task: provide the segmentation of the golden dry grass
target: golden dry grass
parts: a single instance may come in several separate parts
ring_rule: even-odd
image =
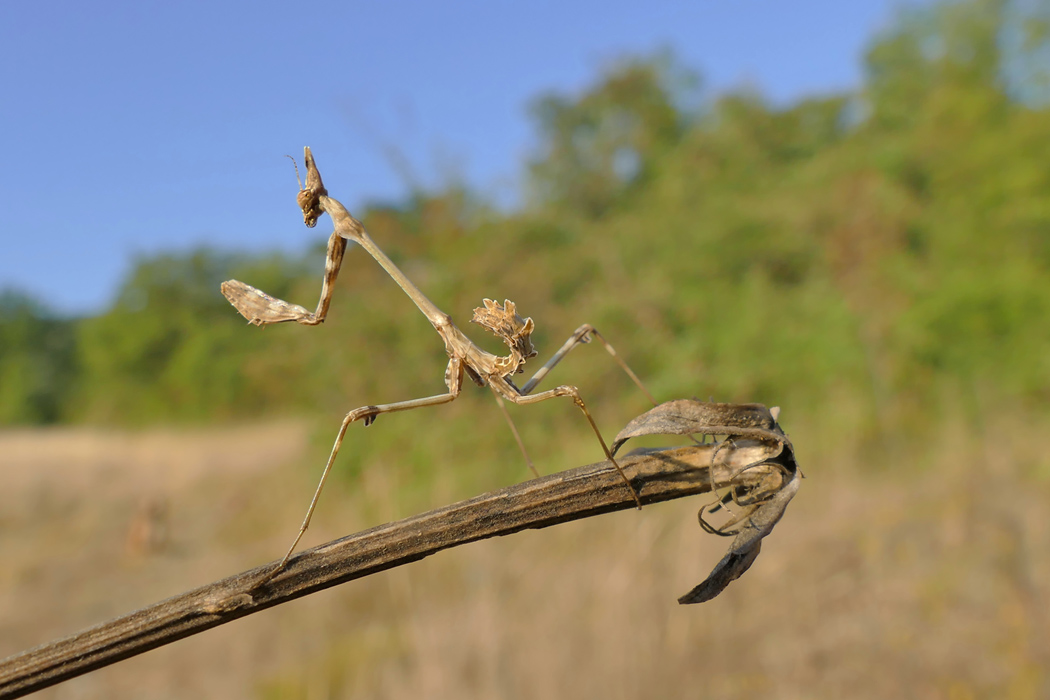
[[[475,544],[252,616],[49,689],[41,698],[577,698],[886,698],[1050,698],[1050,495],[1048,459],[1033,438],[1035,427],[1005,422],[985,439],[947,427],[924,454],[900,456],[915,463],[868,474],[830,454],[806,455],[817,436],[793,433],[808,479],[752,570],[712,603],[680,608],[674,599],[705,576],[727,543],[703,534],[694,522],[698,502],[677,502]],[[0,434],[0,557],[0,657],[279,556],[297,524],[317,471],[303,424],[279,423],[224,431],[123,433],[82,430],[19,431]],[[350,493],[328,492],[308,539],[313,544],[400,515],[397,471],[369,469]],[[435,498],[464,498],[449,478],[435,487]]]

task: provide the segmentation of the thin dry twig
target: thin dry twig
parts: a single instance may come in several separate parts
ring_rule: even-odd
[[[18,697],[245,616],[348,581],[416,561],[444,549],[521,530],[542,528],[609,512],[635,508],[635,499],[624,490],[620,473],[608,460],[527,482],[353,535],[306,551],[292,558],[278,576],[258,588],[259,577],[274,567],[272,563],[226,578],[0,662],[0,698]],[[727,485],[743,493],[777,493],[777,484],[788,484],[797,472],[792,451],[773,440],[740,439],[729,445],[722,443],[689,446],[629,455],[620,462],[642,502],[650,504],[711,491],[712,484]],[[713,584],[719,591],[743,571],[735,567],[726,581]]]

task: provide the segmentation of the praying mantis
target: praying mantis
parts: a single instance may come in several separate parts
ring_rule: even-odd
[[[570,398],[583,414],[600,444],[606,459],[615,467],[638,508],[642,506],[639,495],[609,449],[577,388],[569,384],[537,393],[531,393],[553,368],[576,346],[597,338],[619,365],[655,406],[656,402],[635,374],[591,324],[581,325],[543,367],[519,388],[512,380],[512,375],[522,372],[527,360],[538,355],[530,339],[535,325],[531,318],[521,318],[513,301],[507,300],[502,304],[485,298],[471,320],[497,335],[508,346],[508,356],[497,356],[482,349],[474,343],[453,323],[452,318],[427,298],[373,241],[360,222],[353,217],[340,202],[328,195],[310,149],[305,147],[306,185],[300,187],[297,200],[307,226],[313,228],[322,214],[327,213],[333,221],[334,231],[328,242],[321,295],[315,311],[275,298],[241,281],[229,280],[220,285],[222,293],[249,323],[259,326],[293,321],[302,325],[315,326],[324,322],[329,310],[335,281],[339,273],[348,242],[352,241],[365,250],[401,288],[431,324],[444,343],[449,361],[443,377],[448,392],[432,396],[386,404],[362,406],[347,413],[340,427],[328,460],[299,531],[284,557],[263,583],[283,570],[308,527],[349,425],[360,420],[368,427],[381,414],[439,405],[451,402],[459,396],[465,375],[478,386],[491,388],[532,473],[538,474],[504,405],[504,400],[521,405],[528,405],[559,397]]]

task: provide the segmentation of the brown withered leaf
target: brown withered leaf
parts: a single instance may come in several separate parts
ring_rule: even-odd
[[[763,538],[770,534],[798,490],[802,476],[794,457],[793,446],[778,424],[775,412],[760,404],[736,404],[705,402],[683,399],[664,403],[635,418],[617,435],[611,449],[614,455],[628,439],[648,435],[725,435],[725,458],[730,459],[739,448],[749,445],[752,453],[758,449],[757,460],[739,468],[741,475],[748,467],[773,466],[784,475],[778,488],[774,482],[773,489],[747,493],[751,505],[725,529],[717,532],[735,537],[727,553],[711,572],[707,579],[679,599],[681,605],[705,602],[715,597],[750,568],[760,552]],[[737,486],[732,481],[718,486]]]
[[[704,581],[677,600],[681,604],[692,604],[705,602],[712,599],[722,592],[730,583],[748,570],[759,554],[763,538],[770,534],[783,515],[787,506],[798,490],[802,476],[801,471],[796,467],[794,472],[782,487],[768,500],[759,506],[748,516],[741,521],[741,527],[727,553]]]
[[[739,404],[704,402],[687,399],[680,399],[663,403],[632,420],[615,438],[611,449],[614,455],[625,442],[631,438],[647,435],[726,435],[739,438],[747,437],[765,441],[772,440],[782,444],[790,444],[770,410],[762,404]]]

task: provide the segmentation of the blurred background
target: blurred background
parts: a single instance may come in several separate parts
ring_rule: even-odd
[[[518,7],[464,3],[413,7],[269,6],[13,4],[0,9],[0,153],[0,494],[0,657],[280,556],[295,532],[343,414],[354,407],[441,393],[445,353],[431,327],[369,257],[351,247],[324,326],[248,327],[217,290],[231,276],[312,309],[319,291],[328,221],[303,229],[291,162],[310,144],[326,184],[425,293],[490,351],[499,345],[465,322],[483,297],[510,298],[534,321],[541,362],[583,321],[597,326],[660,400],[688,397],[778,405],[808,480],[751,571],[712,603],[682,609],[674,601],[708,573],[728,543],[700,532],[694,502],[671,503],[461,548],[236,622],[45,691],[51,698],[650,697],[1050,698],[1050,459],[1040,443],[1050,424],[1050,9],[1046,0],[971,0],[903,3],[654,3],[633,11],[578,1]],[[467,389],[456,403],[352,427],[305,543],[309,545],[529,478],[525,465],[488,392]],[[601,451],[572,405],[552,402],[511,410],[532,457],[545,474],[599,460]],[[548,381],[577,384],[608,438],[649,405],[599,347],[580,347]]]

